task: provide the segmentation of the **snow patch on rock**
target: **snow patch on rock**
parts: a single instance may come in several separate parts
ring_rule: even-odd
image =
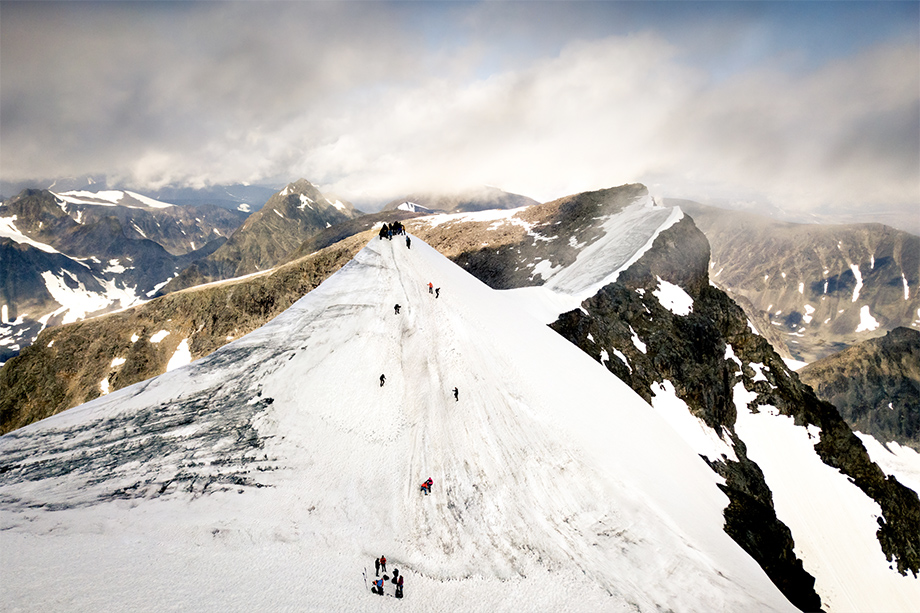
[[[658,286],[653,292],[662,306],[677,315],[682,316],[688,315],[692,312],[693,300],[691,296],[684,290],[680,287],[664,280],[657,276]]]
[[[879,322],[871,315],[869,305],[863,305],[860,310],[860,322],[855,331],[856,333],[869,331],[870,332],[879,328],[880,326]]]

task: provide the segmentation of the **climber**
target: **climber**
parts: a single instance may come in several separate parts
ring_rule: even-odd
[[[380,387],[383,387],[385,382],[385,376],[386,375],[382,374],[380,376]]]
[[[430,493],[432,485],[433,485],[433,481],[430,477],[422,484],[421,488],[421,492],[422,491],[427,495]]]

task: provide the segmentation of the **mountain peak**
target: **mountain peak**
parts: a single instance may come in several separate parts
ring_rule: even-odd
[[[317,187],[309,181],[303,178],[301,178],[288,184],[284,189],[279,192],[279,196],[287,196],[293,194],[318,193],[319,191]]]

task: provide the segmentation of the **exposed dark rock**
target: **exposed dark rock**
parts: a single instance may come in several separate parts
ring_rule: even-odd
[[[854,429],[874,436],[883,442],[894,441],[920,451],[920,331],[901,327],[888,332],[886,336],[865,341],[843,351],[808,365],[798,372],[801,379],[812,387],[819,397],[835,405],[848,424]]]

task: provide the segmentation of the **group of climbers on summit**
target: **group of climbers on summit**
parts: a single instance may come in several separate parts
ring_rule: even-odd
[[[385,223],[383,224],[379,232],[379,238],[384,239],[391,240],[394,235],[406,235],[405,228],[399,221],[394,221],[389,226]],[[407,237],[407,247],[408,245],[408,235]]]

